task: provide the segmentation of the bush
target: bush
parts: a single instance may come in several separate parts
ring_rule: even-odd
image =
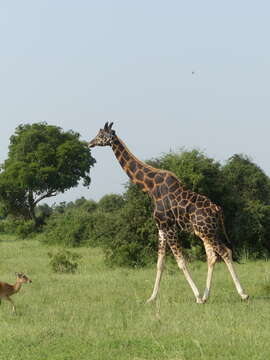
[[[81,246],[86,243],[86,242],[89,237],[89,224],[91,215],[82,209],[78,209],[74,208],[74,209],[67,210],[63,213],[54,213],[49,219],[44,227],[43,235],[40,240],[50,245],[55,244],[60,244],[63,246],[74,247]]]
[[[78,254],[64,249],[60,249],[56,254],[48,253],[48,256],[51,258],[50,263],[50,267],[51,265],[53,271],[59,273],[75,273],[78,267],[78,263],[77,261],[82,257]]]
[[[32,220],[28,220],[28,221],[20,219],[6,218],[8,219],[2,220],[0,222],[0,232],[2,233],[13,234],[18,236],[21,238],[26,238],[35,235],[38,230],[35,225],[35,222]]]
[[[102,244],[107,264],[111,265],[126,266],[144,266],[155,259],[157,244],[157,230],[151,212],[151,202],[148,196],[144,195],[135,185],[130,185],[124,196],[125,205],[117,211],[106,215],[102,228],[103,233]]]
[[[16,223],[16,227],[15,234],[19,236],[21,238],[25,238],[33,236],[36,232],[37,231],[35,223],[33,220],[23,221],[23,220]]]

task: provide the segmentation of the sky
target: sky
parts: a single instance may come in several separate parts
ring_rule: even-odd
[[[0,1],[0,163],[7,159],[9,139],[19,124],[43,122],[79,132],[82,140],[91,140],[106,121],[113,121],[116,133],[136,156],[142,160],[154,158],[172,150],[198,148],[207,155],[223,163],[235,153],[246,154],[270,176],[269,147],[270,121],[270,49],[269,44],[270,24],[269,19],[270,3],[266,1],[228,1],[136,0],[80,0]],[[92,181],[89,189],[80,186],[55,197],[50,202],[73,201],[81,196],[98,201],[105,194],[122,193],[128,178],[119,165],[110,148],[93,148],[92,155],[97,161],[91,172]]]

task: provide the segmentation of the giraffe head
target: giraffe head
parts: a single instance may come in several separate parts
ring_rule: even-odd
[[[91,147],[100,146],[111,146],[114,138],[115,136],[115,131],[113,130],[112,129],[113,122],[112,121],[109,125],[107,121],[103,129],[100,129],[100,130],[95,138],[89,142],[88,146],[91,148]]]

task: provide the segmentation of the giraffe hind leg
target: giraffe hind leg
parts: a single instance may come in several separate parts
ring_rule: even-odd
[[[177,241],[175,237],[175,231],[174,234],[169,235],[167,240],[175,258],[179,268],[183,271],[184,275],[192,290],[196,299],[196,302],[200,304],[204,302],[200,296],[198,289],[193,280],[187,268],[185,260],[180,247],[177,243]]]
[[[249,297],[249,295],[245,293],[241,285],[233,265],[232,255],[232,251],[223,244],[218,244],[215,248],[216,253],[218,253],[222,258],[226,264],[234,283],[237,291],[240,296],[243,300],[247,300]]]
[[[207,257],[208,272],[207,273],[206,285],[204,293],[202,298],[203,302],[206,302],[210,294],[211,285],[212,283],[212,279],[214,267],[218,258],[218,257],[212,246],[204,241],[204,245]]]

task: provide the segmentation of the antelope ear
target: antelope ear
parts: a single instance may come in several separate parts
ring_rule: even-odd
[[[106,122],[104,126],[104,130],[108,130],[108,122]]]
[[[113,125],[113,123],[112,121],[108,127],[109,130],[111,130]]]

